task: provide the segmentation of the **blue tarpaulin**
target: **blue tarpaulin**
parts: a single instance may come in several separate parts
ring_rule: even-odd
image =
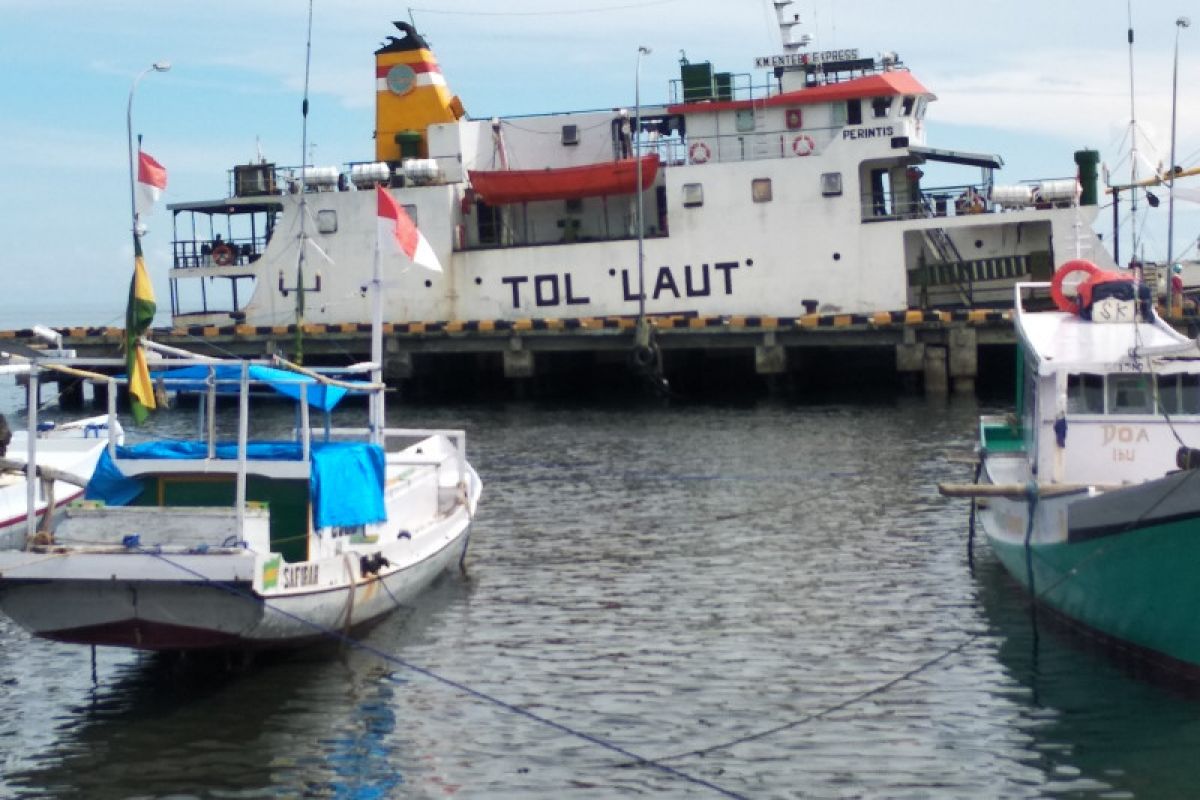
[[[387,520],[383,499],[386,463],[384,450],[379,445],[357,442],[319,442],[311,445],[310,496],[312,502],[314,528],[351,527]],[[102,501],[108,505],[121,506],[133,502],[144,491],[144,480],[122,474],[105,449],[85,491],[85,499]],[[208,449],[206,443],[195,441],[153,441],[116,449],[118,459],[166,459],[197,460],[207,458]],[[247,445],[247,460],[300,460],[302,453],[301,444],[290,442],[254,442]],[[219,443],[216,449],[216,458],[223,460],[237,459],[237,443]]]
[[[248,376],[251,383],[268,386],[280,394],[299,400],[301,396],[301,385],[305,386],[308,405],[326,411],[331,411],[349,391],[344,387],[323,384],[308,376],[299,373],[258,365],[249,365]],[[197,365],[176,369],[152,372],[151,377],[156,384],[161,378],[167,390],[189,393],[203,393],[207,391],[209,375],[213,373],[217,382],[216,392],[223,395],[238,394],[241,377],[241,366],[237,364],[216,364],[211,365]]]

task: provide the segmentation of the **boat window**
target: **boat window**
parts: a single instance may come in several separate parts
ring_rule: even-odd
[[[1151,413],[1153,409],[1153,399],[1149,377],[1145,375],[1110,375],[1108,381],[1108,413]]]
[[[701,183],[687,183],[682,185],[682,197],[684,207],[697,207],[703,205],[703,188]]]
[[[1157,375],[1157,382],[1159,409],[1163,412],[1169,414],[1200,414],[1200,375],[1182,374]]]
[[[842,175],[839,171],[821,174],[821,187],[822,195],[826,197],[839,196],[843,193],[842,182]]]
[[[322,234],[330,234],[337,232],[337,210],[327,209],[317,211],[317,224],[318,232]]]
[[[770,178],[759,178],[752,181],[752,200],[757,203],[772,201],[772,183]]]
[[[911,116],[913,112],[916,99],[914,96],[905,96],[902,101],[902,116]]]
[[[916,111],[915,116],[917,120],[921,120],[924,118],[927,107],[927,101],[923,98],[919,98],[916,105]]]
[[[852,125],[858,125],[862,123],[862,115],[861,100],[857,99],[852,99],[847,101],[846,108],[846,114],[847,116],[846,123]]]
[[[831,123],[833,127],[841,127],[847,124],[848,120],[848,108],[847,104],[835,103],[830,106],[832,118]]]
[[[886,118],[889,114],[893,98],[891,97],[876,97],[872,101],[873,114],[875,118]]]
[[[755,119],[753,109],[741,109],[736,112],[735,122],[737,132],[751,132],[755,130]]]
[[[1102,375],[1092,374],[1072,374],[1068,376],[1067,397],[1067,412],[1075,414],[1102,414],[1104,410],[1104,379]]]

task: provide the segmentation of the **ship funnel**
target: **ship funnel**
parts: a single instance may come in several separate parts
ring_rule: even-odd
[[[429,125],[455,121],[465,115],[460,99],[449,92],[437,61],[423,38],[412,25],[404,22],[393,22],[403,37],[388,36],[388,41],[376,53],[376,161],[397,163],[406,158],[428,158],[427,130]]]

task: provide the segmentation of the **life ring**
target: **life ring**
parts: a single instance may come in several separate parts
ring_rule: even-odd
[[[802,157],[810,155],[815,150],[815,141],[808,135],[803,134],[795,137],[792,145],[795,155]]]
[[[219,266],[229,266],[233,264],[235,260],[235,254],[233,249],[227,244],[221,244],[214,248],[211,255],[213,262]]]
[[[690,160],[694,163],[705,163],[711,158],[711,151],[708,145],[703,142],[699,141],[691,144],[689,151]]]
[[[1096,265],[1089,261],[1082,259],[1075,259],[1066,262],[1058,268],[1052,279],[1051,286],[1051,296],[1056,306],[1059,310],[1074,314],[1079,314],[1081,305],[1078,296],[1068,298],[1063,291],[1063,285],[1068,275],[1077,272],[1085,273],[1084,281],[1088,280],[1101,271]]]

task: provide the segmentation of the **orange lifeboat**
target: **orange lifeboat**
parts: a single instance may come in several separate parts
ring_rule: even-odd
[[[623,159],[615,161],[579,166],[530,170],[469,171],[469,178],[476,193],[485,202],[492,206],[533,201],[573,199],[611,195],[633,194],[638,190],[637,159]],[[660,164],[657,153],[641,157],[643,188],[653,185]]]

